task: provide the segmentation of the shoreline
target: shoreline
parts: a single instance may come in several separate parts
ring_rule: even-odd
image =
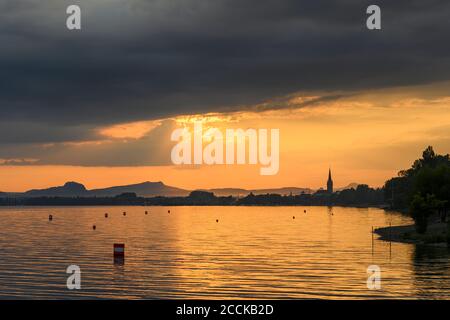
[[[122,203],[118,204],[112,203],[107,203],[77,204],[76,203],[70,204],[59,204],[55,203],[41,204],[36,204],[26,204],[10,205],[0,204],[0,208],[29,207],[104,207],[119,207],[123,206],[140,207],[189,207],[193,206],[202,207],[268,207],[334,207],[349,208],[370,209],[368,208],[377,209],[381,209],[387,211],[391,211],[404,214],[401,210],[391,209],[383,205],[338,205],[316,204],[313,205],[309,204],[213,204],[164,204],[146,204]]]
[[[417,234],[414,224],[410,225],[394,226],[383,227],[374,229],[374,233],[379,236],[379,240],[410,244],[429,245],[442,247],[447,246],[447,223],[439,222],[430,222],[428,226],[426,234]]]

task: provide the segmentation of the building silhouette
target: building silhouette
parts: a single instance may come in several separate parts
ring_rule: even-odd
[[[333,181],[331,175],[331,169],[329,169],[329,172],[327,184],[327,193],[332,194],[333,192]]]

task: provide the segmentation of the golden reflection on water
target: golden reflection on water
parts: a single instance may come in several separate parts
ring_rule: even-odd
[[[450,298],[449,254],[446,248],[424,248],[394,242],[390,248],[388,243],[376,239],[372,248],[371,227],[411,223],[409,219],[397,213],[387,213],[379,209],[308,207],[55,207],[51,208],[0,208],[1,227],[0,232],[0,298],[26,297],[53,298],[314,298],[338,299],[351,298]],[[66,287],[66,267],[72,264],[80,265],[82,273],[82,290],[70,292]],[[366,285],[368,265],[380,265],[382,272],[382,289],[378,291],[368,290]],[[114,263],[112,252],[113,242],[126,244],[126,256],[123,263]],[[53,221],[48,221],[48,214],[53,214]]]

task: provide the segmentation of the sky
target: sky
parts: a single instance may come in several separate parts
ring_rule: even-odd
[[[415,1],[376,1],[382,11],[382,29],[371,31],[366,28],[366,8],[372,2],[357,0],[334,1],[278,0],[260,1],[142,0],[50,1],[0,0],[0,164],[0,191],[21,191],[58,185],[74,180],[93,188],[147,181],[162,181],[168,184],[189,189],[227,187],[264,188],[290,186],[319,188],[325,186],[328,170],[331,166],[336,187],[355,182],[381,187],[385,180],[411,164],[429,144],[439,153],[450,153],[450,3],[445,0]],[[259,165],[174,166],[170,161],[171,133],[176,128],[191,125],[194,120],[201,121],[207,128],[280,129],[280,170],[276,176],[260,176]],[[82,30],[70,31],[66,28],[66,7],[71,4],[79,4],[82,11]]]

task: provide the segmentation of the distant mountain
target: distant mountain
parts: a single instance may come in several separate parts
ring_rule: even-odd
[[[73,182],[68,182],[63,186],[55,187],[44,189],[35,189],[25,192],[23,195],[27,197],[56,197],[54,196],[63,197],[76,197],[89,196],[89,191],[85,187],[85,186],[79,183]]]
[[[301,192],[308,193],[313,193],[313,190],[307,188],[287,187],[282,188],[266,189],[251,189],[229,188],[203,189],[201,190],[204,191],[213,192],[217,196],[230,196],[230,195],[235,197],[240,196],[246,196],[251,193],[255,195],[274,194],[287,195],[291,194],[296,195],[303,193]]]
[[[107,188],[90,190],[89,193],[91,196],[104,197],[109,197],[119,195],[123,193],[135,193],[139,196],[145,197],[162,196],[185,196],[189,195],[190,191],[178,188],[165,185],[163,182],[144,182],[144,183],[121,186],[118,186]]]
[[[253,194],[257,195],[260,194],[273,194],[288,195],[292,193],[294,195],[305,193],[309,194],[314,192],[313,190],[308,188],[288,187],[282,187],[284,188],[266,189],[259,189],[251,190]]]
[[[162,196],[187,196],[190,191],[168,186],[167,186],[161,182],[144,182],[144,183],[112,187],[100,189],[87,190],[84,185],[76,182],[68,182],[63,186],[55,187],[44,189],[34,189],[21,194],[15,194],[16,196],[35,197],[113,197],[125,193],[135,193],[139,196],[145,197]]]
[[[112,197],[126,193],[135,193],[139,196],[144,197],[152,197],[159,196],[174,197],[178,196],[183,197],[188,196],[191,191],[166,185],[162,182],[150,182],[148,181],[143,183],[89,190],[82,184],[75,182],[68,182],[61,186],[44,189],[35,189],[22,193],[10,193],[0,192],[0,197]],[[283,188],[263,189],[222,188],[208,189],[198,189],[201,191],[213,192],[216,196],[223,196],[244,197],[251,193],[255,195],[274,194],[287,195],[291,194],[296,195],[303,193],[311,194],[316,191],[308,188],[288,187]],[[352,183],[344,187],[335,189],[341,191],[347,189],[355,188],[360,184],[356,183]]]
[[[346,186],[344,187],[338,188],[334,191],[340,191],[350,189],[356,189],[360,183],[351,183]]]

